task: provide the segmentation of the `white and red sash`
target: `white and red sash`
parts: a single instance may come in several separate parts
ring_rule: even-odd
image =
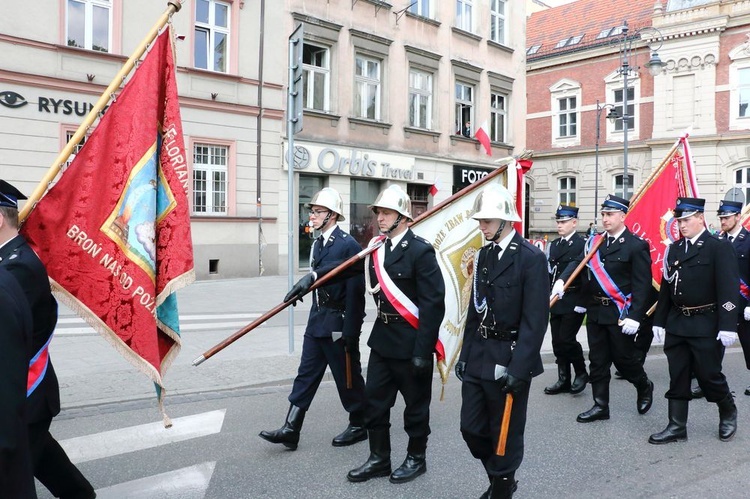
[[[52,338],[51,335],[47,342],[34,357],[30,360],[27,381],[27,397],[31,395],[41,382],[45,376],[49,362],[49,353],[48,348]]]
[[[419,323],[419,309],[410,299],[410,298],[399,289],[392,280],[384,268],[384,263],[380,253],[380,249],[371,253],[374,263],[374,267],[381,289],[390,303],[401,316],[413,327],[417,330]],[[380,241],[384,240],[386,236],[381,236]]]

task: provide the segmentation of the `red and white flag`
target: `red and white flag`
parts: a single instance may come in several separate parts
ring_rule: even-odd
[[[442,184],[438,176],[430,187],[429,190],[429,194],[434,197],[435,197],[438,192],[442,187]]]
[[[653,172],[630,201],[630,206],[626,219],[626,224],[633,233],[641,237],[649,243],[652,265],[652,277],[655,285],[659,286],[661,282],[663,259],[666,248],[681,236],[672,212],[677,197],[699,197],[690,148],[687,140],[688,134],[684,133],[678,140],[671,152]]]
[[[475,138],[481,143],[485,151],[488,156],[492,156],[491,141],[488,132],[488,128],[486,120],[480,126],[477,130],[475,134]]]

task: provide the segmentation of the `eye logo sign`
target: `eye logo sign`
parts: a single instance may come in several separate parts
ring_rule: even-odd
[[[11,108],[20,108],[28,103],[24,97],[17,93],[12,91],[2,91],[0,94],[0,104],[6,107]]]

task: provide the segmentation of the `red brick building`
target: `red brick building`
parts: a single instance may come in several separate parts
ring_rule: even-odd
[[[557,204],[566,202],[580,206],[581,231],[594,221],[600,202],[607,193],[623,193],[625,125],[627,126],[629,195],[637,188],[685,129],[692,126],[690,137],[701,196],[707,198],[707,212],[713,212],[730,187],[741,187],[747,202],[750,192],[750,39],[750,3],[745,1],[709,0],[579,0],[573,3],[531,14],[527,26],[527,147],[535,151],[534,166],[529,175],[530,223],[532,233],[554,232],[552,217]],[[628,23],[631,52],[628,92],[624,93],[621,46],[623,21]],[[655,76],[651,76],[646,66],[654,48],[666,66]],[[628,121],[605,119],[613,107],[621,117],[626,96]],[[598,169],[596,156],[597,115],[599,119]],[[718,225],[714,215],[708,214],[708,221]]]

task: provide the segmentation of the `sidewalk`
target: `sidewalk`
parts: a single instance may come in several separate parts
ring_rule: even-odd
[[[168,395],[200,393],[210,391],[289,384],[296,374],[302,346],[303,335],[310,304],[309,298],[294,308],[294,352],[289,354],[288,308],[199,366],[192,366],[192,361],[243,326],[281,302],[289,286],[287,276],[268,276],[254,278],[197,282],[178,293],[180,316],[189,318],[189,322],[182,320],[182,349],[164,379]],[[101,337],[79,321],[69,309],[61,307],[57,334],[51,345],[51,355],[60,383],[63,408],[73,408],[154,397],[154,389],[148,378],[127,362]],[[366,344],[375,315],[373,300],[368,297],[361,349],[363,366],[367,364],[369,349]],[[550,367],[554,362],[551,345],[551,336],[548,329],[541,351],[545,366]],[[588,352],[585,327],[577,338]],[[235,318],[229,323],[227,317]]]

